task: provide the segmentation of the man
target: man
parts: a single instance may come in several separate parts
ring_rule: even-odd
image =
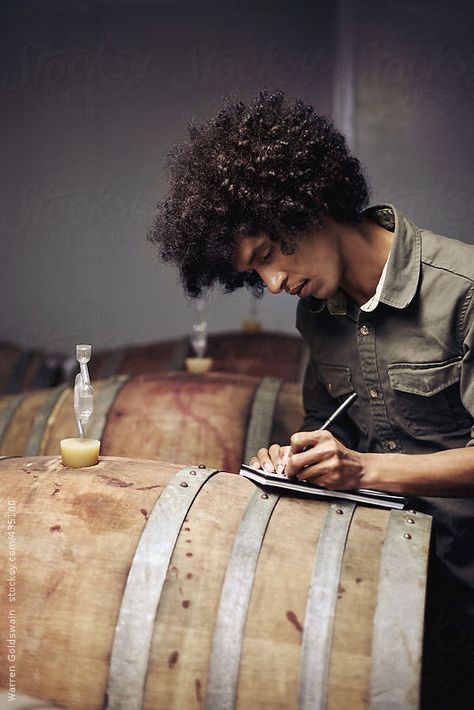
[[[437,631],[438,664],[450,663],[448,644],[457,639],[455,665],[463,671],[437,689],[449,691],[450,702],[472,669],[474,610],[474,255],[474,247],[419,229],[390,204],[368,208],[368,189],[359,162],[348,153],[344,139],[329,122],[300,101],[291,104],[281,92],[262,92],[252,103],[229,103],[208,123],[191,126],[189,143],[175,149],[170,159],[171,181],[168,197],[161,203],[150,238],[159,243],[163,259],[178,264],[185,287],[192,296],[218,282],[229,292],[243,285],[277,294],[285,291],[298,297],[297,325],[312,350],[303,389],[306,417],[301,430],[290,439],[260,450],[249,463],[270,470],[282,471],[332,489],[371,488],[406,494],[410,506],[433,515],[439,570],[434,562],[432,589],[441,585],[443,599],[451,600],[457,611]],[[353,390],[359,394],[356,402],[328,432],[317,429]],[[434,699],[425,700],[426,707],[436,708]]]

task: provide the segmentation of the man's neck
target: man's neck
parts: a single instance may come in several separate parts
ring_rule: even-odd
[[[340,287],[347,294],[359,305],[366,303],[374,294],[385,264],[389,256],[394,234],[366,217],[357,225],[341,225],[340,239],[341,251],[344,267]]]

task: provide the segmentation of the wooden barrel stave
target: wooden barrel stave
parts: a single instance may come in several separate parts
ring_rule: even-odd
[[[23,349],[19,347],[7,344],[0,344],[0,394],[12,394],[57,385],[61,380],[60,357],[37,351]]]
[[[0,439],[1,443],[1,452],[7,452],[11,455],[25,455],[35,416],[50,394],[50,390],[40,390],[18,398],[18,403],[14,411],[14,416],[12,416],[10,425],[6,427],[3,435]],[[10,402],[14,403],[15,395],[4,397],[0,400],[0,406],[8,407]]]
[[[17,564],[17,607],[23,623],[18,627],[18,683],[20,691],[80,710],[98,710],[103,704],[112,643],[126,578],[147,519],[168,481],[179,469],[177,465],[106,457],[94,468],[71,471],[61,466],[58,458],[33,457],[0,461],[4,500],[16,500]],[[243,478],[218,472],[202,489],[186,516],[170,562],[154,628],[143,707],[192,708],[205,703],[210,652],[225,566],[229,564],[233,539],[256,488]],[[244,633],[235,708],[297,708],[298,676],[306,602],[319,537],[327,519],[328,503],[281,497],[269,521],[259,558]],[[327,707],[369,708],[371,641],[380,557],[389,512],[360,506],[355,511],[345,550],[339,587],[329,673]],[[417,688],[407,687],[403,710],[417,706]],[[402,595],[397,604],[405,604],[406,624],[420,626],[420,619],[410,619],[411,602]],[[383,649],[388,670],[392,667],[390,642]],[[423,596],[423,585],[415,578],[415,596]],[[0,632],[5,634],[6,613],[1,613]],[[417,535],[418,522],[410,526],[411,534]],[[393,682],[403,685],[405,677],[398,677]],[[419,563],[423,571],[425,548]],[[411,670],[419,669],[419,658]]]

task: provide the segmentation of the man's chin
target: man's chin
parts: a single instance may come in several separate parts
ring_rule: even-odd
[[[311,296],[317,300],[326,300],[332,296],[338,289],[332,291],[323,285],[319,286],[315,285],[312,289],[310,284],[308,284],[309,288],[307,290],[307,295],[303,296],[306,297]]]

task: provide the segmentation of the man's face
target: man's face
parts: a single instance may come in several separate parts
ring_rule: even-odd
[[[244,236],[238,238],[234,255],[234,266],[238,272],[256,271],[271,292],[275,294],[285,291],[290,294],[305,298],[311,295],[320,299],[329,298],[340,285],[342,273],[342,265],[338,239],[333,225],[330,224],[321,228],[315,228],[304,235],[296,242],[294,253],[286,255],[282,253],[279,242],[272,241],[266,234],[250,237]]]

